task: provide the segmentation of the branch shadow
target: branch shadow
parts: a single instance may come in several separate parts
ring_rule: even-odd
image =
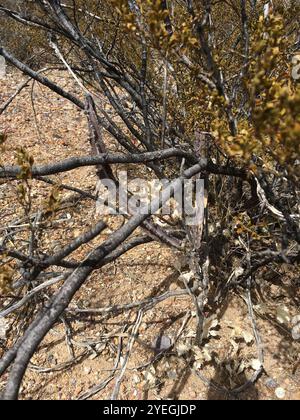
[[[228,359],[215,366],[215,373],[214,377],[210,380],[210,384],[207,393],[207,400],[221,401],[232,400],[259,400],[259,394],[258,390],[254,384],[250,383],[246,376],[245,372],[238,374],[233,374],[229,372],[228,366],[232,366],[236,361],[233,359]],[[242,386],[248,383],[244,391],[239,393],[234,390]]]

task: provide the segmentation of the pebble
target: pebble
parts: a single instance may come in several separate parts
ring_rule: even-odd
[[[273,389],[275,389],[278,385],[278,383],[273,378],[269,378],[265,381],[265,385],[270,388]]]
[[[280,387],[278,387],[277,389],[276,387],[275,393],[278,399],[283,399],[285,398],[285,394],[286,394],[284,389]]]

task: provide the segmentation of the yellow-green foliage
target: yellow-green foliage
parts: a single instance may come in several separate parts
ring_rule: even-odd
[[[7,264],[3,264],[5,265],[0,265],[0,295],[6,294],[10,292],[11,290],[11,286],[13,275],[13,271],[9,265]]]
[[[220,129],[222,143],[228,153],[233,156],[240,156],[245,163],[255,154],[263,159],[266,165],[278,163],[284,165],[291,175],[299,176],[298,168],[294,165],[299,156],[300,114],[299,115],[300,95],[299,87],[291,79],[292,69],[286,55],[288,46],[283,19],[278,15],[271,15],[266,21],[262,16],[251,42],[251,62],[249,74],[245,81],[249,99],[249,104],[252,118],[240,121],[240,130],[236,137],[226,136],[226,128],[222,133]]]
[[[61,190],[60,185],[55,185],[52,189],[45,203],[45,211],[46,215],[51,217],[52,216],[59,210],[61,201],[60,200],[60,196]]]
[[[211,21],[206,21],[203,32],[204,39],[208,43],[215,71],[221,70],[230,93],[243,68],[243,89],[230,104],[219,89],[210,89],[199,75],[212,79],[216,76],[207,65],[204,52],[196,28],[198,22],[203,22],[206,2],[193,2],[195,15],[191,17],[184,2],[169,2],[167,10],[163,9],[161,0],[136,0],[141,13],[138,20],[126,0],[78,0],[74,11],[70,2],[67,11],[70,18],[76,21],[82,32],[93,41],[97,37],[101,39],[103,51],[108,53],[110,59],[118,61],[125,68],[140,68],[142,44],[146,44],[149,55],[147,79],[157,102],[163,105],[163,71],[164,59],[169,63],[167,94],[167,120],[170,127],[179,127],[185,142],[192,141],[196,127],[214,133],[216,141],[227,155],[238,160],[241,164],[248,165],[254,154],[262,158],[268,167],[275,168],[277,163],[286,165],[291,176],[299,176],[295,163],[299,154],[299,87],[291,79],[291,45],[295,43],[297,31],[297,15],[300,11],[299,1],[290,1],[286,8],[281,1],[274,1],[274,7],[267,19],[263,17],[264,2],[257,2],[256,12],[252,11],[250,2],[246,2],[249,37],[249,60],[245,60],[245,47],[242,41],[237,42],[241,33],[241,0],[233,0],[226,2],[211,2]],[[19,33],[25,40],[27,32],[35,53],[43,43],[43,33],[21,25]],[[233,136],[228,123],[228,113],[237,119],[237,134]],[[166,22],[169,17],[172,22],[172,33],[168,31]],[[19,25],[9,20],[6,25]],[[10,42],[18,42],[16,38],[11,37]],[[17,28],[5,32],[12,34]],[[65,52],[69,51],[68,41],[66,45]],[[41,38],[36,42],[36,36]]]

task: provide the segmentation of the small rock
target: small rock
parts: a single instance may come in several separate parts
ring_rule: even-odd
[[[292,336],[295,341],[300,340],[300,315],[296,316],[292,319],[292,326],[293,324],[292,332]]]
[[[278,383],[272,378],[268,378],[265,382],[265,384],[268,388],[275,389],[278,385]]]
[[[279,387],[277,389],[276,387],[275,393],[278,399],[284,399],[285,397],[285,390],[283,388]]]
[[[172,343],[172,339],[171,341],[170,337],[166,336],[162,335],[164,336],[157,337],[157,338],[153,340],[152,347],[156,352],[166,351],[167,350],[171,347]]]

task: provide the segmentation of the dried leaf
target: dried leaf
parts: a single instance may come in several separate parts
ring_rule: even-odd
[[[253,359],[251,363],[251,365],[252,369],[256,371],[260,369],[262,366],[261,362],[257,359]]]
[[[136,374],[134,374],[132,379],[135,384],[137,384],[141,382],[141,381],[140,377]]]
[[[156,377],[149,371],[148,371],[143,374],[145,379],[145,380],[150,387],[154,386],[156,382]]]
[[[5,340],[6,338],[6,334],[8,329],[8,325],[6,320],[4,318],[0,318],[0,340]]]
[[[255,305],[254,308],[256,312],[262,315],[263,315],[269,312],[268,307],[266,304],[260,303],[262,304]]]
[[[199,360],[203,361],[203,353],[201,349],[197,346],[194,346],[193,349],[194,356],[195,360]]]
[[[242,334],[244,339],[246,343],[247,344],[251,344],[254,340],[254,338],[252,334],[245,331],[243,331]]]
[[[246,368],[247,367],[245,362],[243,360],[239,365],[237,372],[237,374],[240,374],[244,372]]]
[[[206,345],[203,349],[203,356],[205,361],[208,362],[212,361],[212,358],[210,350]]]
[[[178,354],[178,356],[182,356],[190,351],[191,347],[190,345],[186,344],[179,343],[176,347],[176,350]]]
[[[144,376],[145,384],[147,389],[155,386],[156,384],[156,370],[152,364],[148,369],[143,372],[142,371],[143,378]]]
[[[232,356],[235,356],[239,351],[239,347],[240,347],[238,343],[237,343],[233,340],[231,338],[230,342],[233,348],[233,351],[231,353]]]
[[[276,318],[279,323],[284,324],[288,324],[290,321],[291,320],[289,310],[286,306],[281,306],[277,308]]]
[[[188,283],[194,278],[194,274],[191,270],[190,272],[184,273],[179,276],[178,280],[186,284],[187,283]]]
[[[193,365],[193,368],[196,370],[200,370],[202,368],[203,364],[203,362],[198,360],[199,361],[195,361]]]
[[[203,339],[207,339],[210,336],[216,336],[219,334],[215,331],[211,331],[214,330],[219,324],[218,318],[217,320],[215,316],[212,316],[212,317],[205,319],[203,327]]]

